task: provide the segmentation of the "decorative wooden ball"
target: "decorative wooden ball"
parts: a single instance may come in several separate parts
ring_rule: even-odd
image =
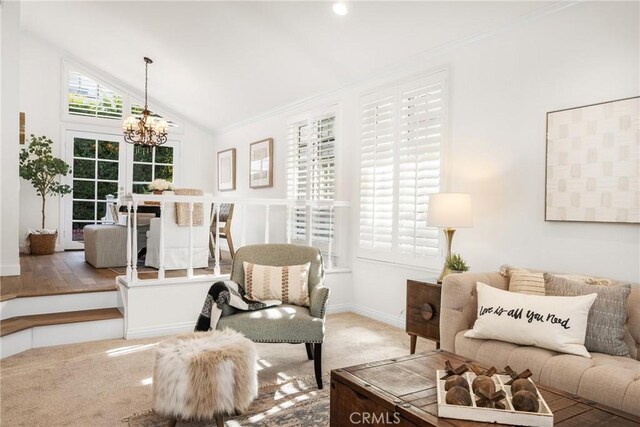
[[[455,375],[450,377],[445,381],[445,391],[447,391],[456,386],[459,386],[468,390],[469,386],[467,380],[463,377],[459,375]]]
[[[460,386],[453,386],[446,394],[445,400],[447,404],[457,405],[464,406],[471,406],[472,402],[470,393],[467,389]]]
[[[514,408],[519,411],[534,412],[538,412],[539,408],[539,403],[537,398],[534,394],[527,390],[521,390],[512,395],[512,403]]]
[[[530,392],[535,396],[537,396],[537,389],[535,385],[530,380],[526,379],[518,379],[513,382],[511,386],[511,390],[512,394],[514,394],[522,390],[526,390]]]
[[[494,394],[496,390],[495,383],[489,376],[479,375],[473,380],[472,387],[474,393],[477,394],[480,389],[485,393],[485,395],[490,396]]]

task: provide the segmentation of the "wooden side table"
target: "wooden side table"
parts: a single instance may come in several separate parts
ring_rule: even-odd
[[[437,350],[440,346],[439,324],[440,312],[441,290],[441,284],[438,284],[436,278],[431,278],[422,280],[407,280],[406,321],[406,331],[410,337],[410,352],[414,355],[418,336],[435,341]]]

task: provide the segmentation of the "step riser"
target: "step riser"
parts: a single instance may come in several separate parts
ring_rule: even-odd
[[[0,337],[0,358],[4,358],[34,348],[77,343],[101,340],[123,338],[124,324],[124,318],[113,319],[53,325],[43,326],[39,326],[31,328]]]
[[[14,317],[42,314],[67,312],[117,307],[117,290],[107,292],[97,292],[81,293],[58,295],[31,297],[20,297],[4,301],[0,303],[0,319],[2,320]]]

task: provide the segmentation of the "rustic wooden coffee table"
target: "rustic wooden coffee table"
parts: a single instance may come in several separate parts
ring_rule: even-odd
[[[359,425],[422,426],[480,426],[489,424],[445,418],[438,418],[435,371],[443,368],[446,360],[451,360],[455,366],[462,363],[474,363],[470,359],[439,350],[369,363],[331,371],[330,422],[331,427]],[[555,425],[563,427],[592,425],[630,427],[640,425],[640,418],[603,405],[588,401],[559,390],[539,385],[539,390],[553,413]]]

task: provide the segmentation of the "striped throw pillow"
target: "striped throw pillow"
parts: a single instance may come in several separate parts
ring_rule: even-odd
[[[545,296],[545,282],[543,273],[536,273],[521,269],[513,269],[512,267],[509,271],[509,291],[512,292],[532,295]]]
[[[248,299],[259,301],[274,300],[279,300],[286,304],[290,304],[302,306],[309,306],[308,278],[309,275],[310,264],[277,267],[273,266],[266,266],[247,262],[243,262],[245,277],[245,291]]]

